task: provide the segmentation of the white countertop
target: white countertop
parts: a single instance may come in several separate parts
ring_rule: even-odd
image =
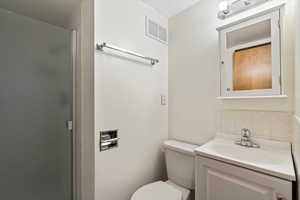
[[[239,139],[238,136],[227,136],[219,134],[216,138],[205,144],[195,149],[195,153],[198,155],[210,158],[232,164],[236,165],[263,173],[271,175],[276,177],[290,181],[294,181],[296,180],[292,156],[290,143],[285,142],[281,142],[266,140],[256,139],[255,141],[262,147],[258,148],[250,148],[244,147],[234,144],[235,141]]]

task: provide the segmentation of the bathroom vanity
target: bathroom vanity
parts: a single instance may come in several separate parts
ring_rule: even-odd
[[[196,200],[284,200],[292,200],[292,183],[296,180],[291,151],[291,147],[289,143],[264,140],[254,141],[260,144],[260,148],[249,148],[241,146],[235,144],[236,136],[228,136],[218,135],[215,139],[196,149]]]

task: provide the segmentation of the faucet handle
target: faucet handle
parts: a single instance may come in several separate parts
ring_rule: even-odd
[[[241,129],[241,137],[250,138],[251,134],[251,131],[249,129],[245,128]]]
[[[251,136],[251,131],[249,129],[245,128],[241,129],[241,137],[237,142],[236,140],[235,144],[246,147],[253,148],[260,148],[260,145],[256,143],[250,138]]]

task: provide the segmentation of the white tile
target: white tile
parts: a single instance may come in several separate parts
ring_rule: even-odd
[[[292,135],[292,115],[287,112],[251,111],[228,110],[224,110],[219,112],[218,126],[217,130],[223,133],[228,134],[235,134],[239,135],[242,128],[247,128],[251,130],[253,137],[275,140],[280,141],[291,141]]]
[[[241,129],[246,128],[251,130],[252,132],[253,130],[253,113],[250,111],[236,111],[234,112],[235,120],[235,132],[236,132],[240,133]]]
[[[253,136],[256,137],[267,139],[271,139],[272,127],[272,112],[253,112]]]
[[[290,113],[280,112],[275,112],[272,117],[272,138],[273,140],[286,141],[291,141],[292,129],[292,116]]]
[[[235,130],[235,116],[233,111],[225,111],[221,112],[221,132],[231,134],[237,134]]]

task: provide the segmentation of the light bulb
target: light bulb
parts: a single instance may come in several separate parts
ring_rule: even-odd
[[[225,13],[228,13],[229,11],[229,5],[227,1],[223,1],[219,3],[219,10]]]

